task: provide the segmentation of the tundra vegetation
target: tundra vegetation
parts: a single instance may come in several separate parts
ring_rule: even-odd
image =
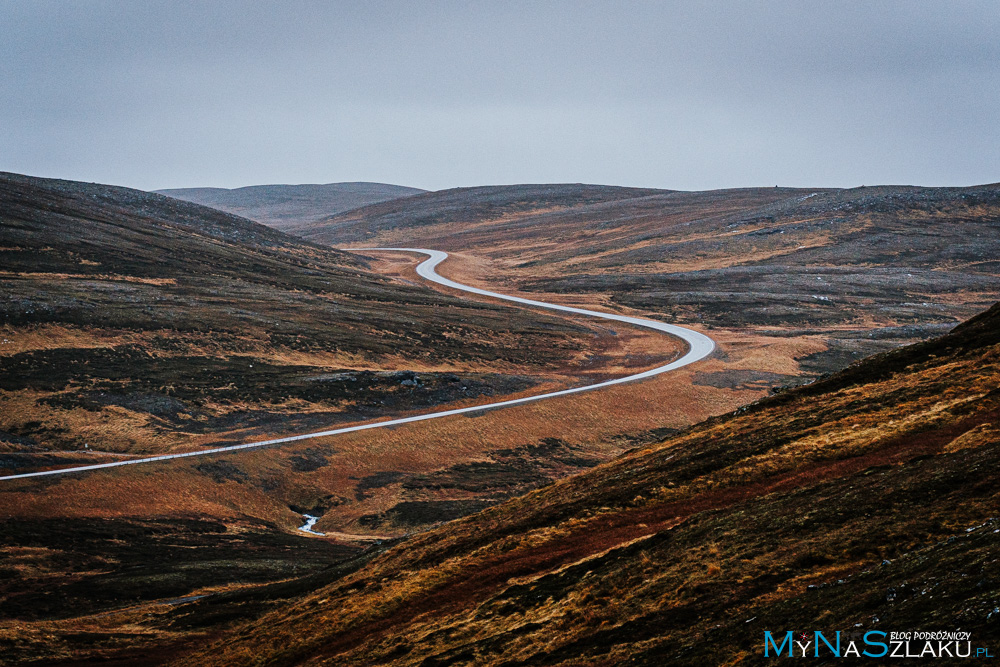
[[[135,190],[3,174],[0,185],[0,402],[0,471],[17,472],[214,446],[560,388],[645,370],[681,354],[678,343],[658,335],[433,291],[414,276],[412,254],[334,251],[334,246],[427,246],[453,253],[440,272],[462,282],[534,298],[673,321],[707,332],[720,344],[712,358],[650,381],[523,406],[259,450],[76,475],[4,482],[0,488],[0,652],[11,662],[346,664],[570,664],[755,663],[765,629],[959,626],[985,638],[996,623],[996,489],[998,312],[995,308],[950,331],[1000,298],[1000,188],[755,189],[694,193],[571,185],[474,188],[412,195],[320,219],[270,221],[298,238],[217,210]],[[320,537],[299,532],[303,513],[318,516]]]

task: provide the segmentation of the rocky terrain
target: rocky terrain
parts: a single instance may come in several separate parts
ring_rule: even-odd
[[[281,230],[285,230],[295,225],[324,218],[331,215],[356,208],[398,198],[406,197],[422,193],[421,189],[378,183],[355,182],[347,183],[292,185],[260,185],[232,189],[218,188],[189,188],[158,190],[159,194],[199,204],[261,222]]]

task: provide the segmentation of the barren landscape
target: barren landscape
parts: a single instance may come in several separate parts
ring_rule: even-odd
[[[290,229],[302,237],[336,246],[413,244],[469,254],[491,261],[496,273],[526,291],[596,295],[621,306],[657,311],[678,321],[767,332],[777,329],[827,332],[835,352],[849,356],[860,330],[870,339],[853,347],[867,352],[878,348],[877,340],[928,337],[992,304],[1000,273],[995,223],[1000,210],[1000,187],[992,185],[963,188],[867,187],[846,190],[770,188],[700,192],[651,191],[572,185],[456,189],[370,206]]]
[[[1000,441],[997,376],[1000,371],[1000,305],[942,337],[870,358],[824,380],[765,399],[649,446],[641,447],[595,469],[405,541],[369,563],[188,658],[182,664],[485,664],[536,664],[555,665],[770,664],[760,649],[764,629],[820,627],[848,632],[911,627],[959,627],[985,643],[997,637],[998,480],[992,471]]]
[[[294,240],[240,218],[135,190],[5,175],[3,219],[6,300],[3,329],[3,470],[18,473],[211,447],[413,412],[444,404],[461,406],[592,382],[651,368],[678,355],[681,347],[660,335],[561,318],[437,294],[409,280],[390,281],[365,269],[365,260]],[[653,434],[628,429],[632,422],[662,424],[641,408],[605,424],[599,412],[561,416],[559,408],[526,406],[510,415],[452,419],[425,432],[388,431],[248,453],[65,477],[12,481],[1,489],[6,541],[4,602],[9,657],[50,659],[139,652],[162,643],[159,625],[129,634],[85,631],[87,649],[74,639],[93,617],[165,599],[197,599],[206,586],[213,594],[326,568],[374,542],[451,519],[596,463]],[[261,554],[255,563],[193,548],[216,546],[220,536]],[[296,530],[306,513],[318,515],[329,538],[317,540]],[[304,542],[323,556],[304,563],[295,545]],[[699,418],[680,411],[667,420],[679,427]],[[557,439],[561,424],[574,424],[571,441]],[[533,415],[557,415],[553,423]]]
[[[216,447],[577,387],[652,369],[684,354],[684,344],[639,328],[433,288],[416,274],[413,254],[328,247],[427,246],[452,253],[438,270],[448,279],[520,297],[685,325],[712,337],[718,349],[697,364],[635,383],[505,408],[236,452],[70,475],[2,482],[0,643],[9,662],[45,664],[247,663],[422,664],[659,664],[665,654],[691,662],[753,661],[750,618],[791,623],[788,610],[815,609],[815,618],[842,627],[927,616],[926,605],[864,602],[873,577],[895,592],[957,584],[941,568],[986,582],[953,610],[983,632],[991,594],[989,530],[968,533],[975,544],[961,554],[936,543],[989,520],[997,491],[977,471],[995,438],[996,309],[944,337],[955,324],[1000,299],[999,188],[812,190],[769,189],[690,193],[595,186],[514,186],[425,193],[286,227],[304,240],[216,210],[134,190],[5,174],[2,183],[3,320],[0,469],[6,474]],[[311,534],[300,531],[305,515],[318,517]],[[923,518],[899,514],[919,502]],[[722,637],[707,654],[703,637]]]
[[[1000,650],[1000,8],[996,0],[706,3],[689,0],[498,2],[191,0],[0,0],[0,667],[753,667],[797,658],[809,664],[996,663]]]

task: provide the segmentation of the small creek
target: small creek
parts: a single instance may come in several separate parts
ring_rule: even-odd
[[[313,527],[319,519],[319,517],[307,514],[302,514],[305,521],[304,525],[300,526],[297,530],[304,532],[320,536],[324,536],[325,534],[312,529]]]

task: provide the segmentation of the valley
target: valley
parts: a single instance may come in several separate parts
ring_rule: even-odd
[[[883,664],[896,658],[991,665],[1000,654],[1000,73],[1000,5],[989,0],[842,2],[361,2],[8,0],[0,13],[0,667],[768,667],[796,657],[814,665]]]
[[[763,630],[816,627],[848,633],[911,627],[959,627],[984,643],[997,638],[993,611],[1000,584],[995,577],[999,529],[995,516],[1000,489],[991,464],[998,452],[999,305],[939,338],[873,357],[807,387],[795,388],[630,452],[602,466],[407,540],[354,572],[271,613],[180,664],[228,664],[253,659],[268,664],[731,664],[762,664]]]
[[[1000,289],[1000,248],[994,228],[1000,216],[1000,189],[993,185],[962,188],[864,187],[849,190],[769,188],[687,192],[567,185],[467,188],[421,194],[406,200],[376,204],[290,229],[304,238],[340,247],[407,244],[438,248],[470,257],[469,270],[455,272],[459,279],[504,286],[507,291],[552,298],[562,295],[590,295],[589,302],[632,309],[638,313],[657,313],[679,324],[694,324],[778,343],[777,339],[807,341],[820,348],[805,360],[803,369],[814,376],[840,368],[867,355],[940,334],[993,304]]]
[[[748,190],[694,193],[593,186],[510,186],[421,193],[320,219],[273,223],[296,237],[217,210],[140,191],[6,174],[2,184],[3,344],[0,348],[0,476],[198,453],[71,474],[1,480],[0,648],[17,663],[210,664],[317,662],[411,664],[539,662],[541,644],[551,664],[656,663],[669,653],[711,663],[751,645],[750,627],[730,628],[723,608],[781,624],[814,593],[831,623],[871,623],[874,616],[906,620],[906,608],[861,617],[854,587],[873,578],[954,582],[918,555],[970,526],[987,524],[995,490],[971,469],[993,450],[994,310],[950,331],[1000,298],[996,257],[997,189]],[[933,552],[966,576],[988,570],[989,534],[970,531],[969,553]],[[443,248],[449,259],[427,273],[412,253],[364,250],[372,245]],[[693,346],[669,335],[686,330],[715,342],[685,363]],[[816,514],[822,536],[797,529],[800,509]],[[701,639],[714,631],[728,639],[707,654]],[[981,623],[978,602],[968,602],[969,623]],[[618,321],[599,321],[579,311],[602,311]],[[901,514],[917,502],[927,520]],[[274,440],[273,446],[234,449],[246,443]],[[901,570],[872,570],[885,559]],[[634,606],[617,607],[627,589]]]

